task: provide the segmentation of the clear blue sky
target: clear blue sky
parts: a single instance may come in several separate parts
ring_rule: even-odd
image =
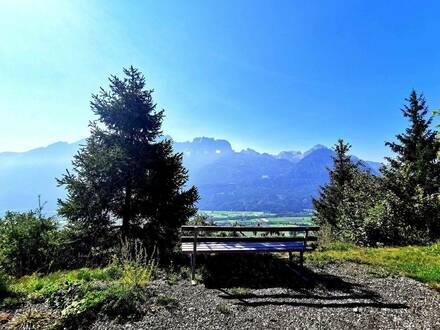
[[[353,145],[353,153],[365,159],[380,160],[388,152],[383,144],[406,126],[399,109],[412,88],[424,92],[432,109],[440,108],[440,1],[194,1],[84,1],[2,0],[0,6],[0,150],[24,150],[61,140],[75,141],[88,135],[87,123],[92,117],[89,104],[91,94],[107,84],[108,74],[120,74],[123,66],[135,65],[145,73],[149,86],[156,90],[155,97],[159,107],[166,109],[165,132],[178,140],[187,140],[197,136],[211,136],[230,140],[235,148],[253,147],[257,150],[273,152],[288,149],[304,150],[316,144],[331,145],[341,136]]]

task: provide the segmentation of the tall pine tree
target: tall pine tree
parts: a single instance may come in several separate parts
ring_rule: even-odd
[[[152,96],[153,90],[145,89],[145,78],[136,68],[123,69],[125,77],[121,79],[115,76],[110,77],[109,91],[101,88],[99,93],[92,96],[91,109],[98,118],[90,123],[91,134],[86,143],[74,158],[72,172],[68,172],[57,182],[67,188],[67,199],[59,201],[59,213],[69,220],[71,224],[84,230],[91,241],[104,237],[118,224],[122,235],[129,238],[135,237],[144,240],[148,248],[156,247],[162,255],[171,250],[176,241],[179,227],[187,221],[196,211],[194,204],[198,198],[196,187],[184,188],[188,178],[187,172],[182,165],[182,155],[173,152],[171,141],[163,139],[161,129],[164,111],[157,111]]]
[[[355,175],[359,170],[359,164],[353,163],[348,153],[351,147],[351,145],[339,139],[337,144],[334,147],[335,155],[333,158],[333,167],[329,169],[329,183],[321,188],[319,199],[313,199],[313,203],[315,208],[315,216],[318,223],[322,225],[325,224],[329,225],[333,230],[335,232],[339,230],[338,211],[339,213],[340,204],[344,198],[344,192],[345,186],[351,184]]]
[[[386,221],[393,221],[394,226],[401,226],[405,237],[401,237],[398,243],[419,242],[432,240],[440,237],[440,209],[439,200],[435,197],[439,195],[440,183],[440,163],[437,155],[440,149],[440,144],[435,131],[431,129],[432,117],[428,117],[428,109],[424,95],[418,95],[413,89],[402,110],[404,117],[409,118],[409,126],[404,133],[396,135],[397,141],[386,143],[397,156],[387,158],[388,164],[382,168],[383,178],[383,185],[389,196],[388,200],[391,213]]]

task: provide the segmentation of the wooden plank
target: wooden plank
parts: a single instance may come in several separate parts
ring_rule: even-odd
[[[300,251],[305,250],[304,243],[300,242],[275,242],[269,243],[247,242],[231,242],[227,243],[197,243],[197,253],[208,252],[241,252],[246,251],[265,252],[288,251]],[[182,243],[182,251],[188,253],[193,253],[193,247],[191,243]]]
[[[213,248],[222,250],[225,249],[245,249],[249,248],[251,249],[262,248],[278,248],[293,247],[304,248],[303,244],[281,244],[259,243],[235,243],[237,244],[225,243],[221,244],[219,243],[215,244],[211,243],[201,243],[197,245],[197,251],[200,251],[204,249],[211,249]]]
[[[230,242],[218,243],[206,242],[208,243],[199,242],[197,245],[197,251],[203,248],[208,247],[230,248],[253,247],[268,247],[287,246],[304,247],[304,242]],[[188,248],[192,248],[192,243],[182,243],[182,247]]]
[[[320,226],[306,226],[308,225],[300,226],[285,226],[271,227],[249,226],[199,226],[185,225],[180,228],[184,231],[192,231],[196,229],[200,231],[221,231],[254,232],[295,232],[315,231],[319,230]]]
[[[200,235],[197,239],[198,242],[301,242],[305,241],[305,237],[274,236],[260,237],[200,237]],[[192,242],[195,238],[192,236],[181,236],[181,242]],[[306,241],[316,241],[318,237],[312,236],[308,236]]]
[[[288,248],[284,249],[279,249],[275,250],[271,249],[261,249],[257,250],[253,249],[228,250],[208,250],[198,251],[199,254],[221,253],[233,254],[258,253],[266,253],[287,252],[299,252],[303,251],[302,249],[294,248]],[[309,252],[313,251],[313,249],[309,247],[303,252]],[[186,251],[182,251],[182,253],[186,254],[190,254],[191,252]]]

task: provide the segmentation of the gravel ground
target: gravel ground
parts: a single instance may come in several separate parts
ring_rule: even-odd
[[[186,281],[182,281],[175,285],[169,285],[163,281],[155,281],[152,288],[159,296],[175,299],[175,303],[168,306],[151,306],[141,321],[120,324],[110,321],[98,321],[93,324],[92,329],[98,330],[105,329],[252,329],[440,329],[440,294],[420,283],[407,278],[395,277],[372,270],[366,266],[351,264],[331,265],[322,268],[313,268],[305,275],[299,275],[302,285],[283,287],[269,287],[257,289],[243,289],[239,291],[233,288],[207,288],[203,285],[192,286]]]

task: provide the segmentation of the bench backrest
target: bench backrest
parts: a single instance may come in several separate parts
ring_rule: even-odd
[[[306,247],[308,242],[316,241],[318,236],[309,234],[319,230],[319,226],[309,226],[305,225],[299,226],[262,227],[258,226],[207,226],[187,225],[182,227],[182,234],[181,241],[187,243],[193,241],[195,245],[199,242],[281,242],[286,241],[290,242],[294,241],[303,242]],[[212,236],[213,232],[217,234],[216,236]],[[229,236],[225,235],[229,232]]]

